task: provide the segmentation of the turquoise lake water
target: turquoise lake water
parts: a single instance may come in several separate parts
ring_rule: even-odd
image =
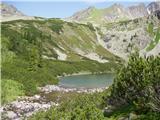
[[[105,74],[91,75],[77,75],[73,76],[61,77],[60,80],[59,85],[66,87],[75,88],[99,88],[106,87],[112,85],[114,77],[114,74],[108,73],[109,74]]]

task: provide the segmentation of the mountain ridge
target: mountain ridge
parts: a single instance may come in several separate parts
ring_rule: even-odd
[[[126,7],[125,8],[122,4],[116,3],[106,8],[100,9],[95,8],[91,7],[88,8],[77,12],[72,15],[71,17],[67,18],[67,20],[72,21],[80,22],[85,23],[90,22],[94,24],[101,24],[111,22],[116,22],[126,20],[137,19],[135,18],[145,17],[160,9],[160,2],[151,2],[150,4],[146,5],[143,3],[139,3],[139,4]]]

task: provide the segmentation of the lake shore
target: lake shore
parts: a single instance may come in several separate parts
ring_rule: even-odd
[[[85,93],[90,93],[88,94],[92,93],[97,92],[102,92],[106,89],[108,89],[108,87],[96,88],[73,88],[75,87],[71,88],[65,87],[64,86],[54,85],[47,85],[43,87],[39,87],[39,90],[45,93],[56,92],[54,91],[58,92],[56,91],[61,92],[70,92]]]
[[[38,88],[39,93],[33,96],[24,96],[20,97],[14,101],[4,105],[0,108],[0,110],[4,119],[13,119],[11,120],[23,119],[27,118],[36,113],[39,111],[45,111],[54,106],[55,107],[59,105],[60,103],[58,100],[60,96],[66,96],[66,94],[91,94],[99,92],[99,93],[104,91],[105,90],[109,88],[107,87],[98,87],[90,88],[82,87],[78,88],[74,87],[67,87],[64,85],[45,85],[47,86],[39,87]],[[90,72],[78,72],[80,73],[68,74],[70,75],[59,76],[59,78],[68,76],[87,75],[105,74],[107,73],[94,73],[94,74]],[[51,100],[46,96],[50,96],[50,95],[55,97],[55,100]],[[60,95],[56,96],[56,94],[57,93]]]

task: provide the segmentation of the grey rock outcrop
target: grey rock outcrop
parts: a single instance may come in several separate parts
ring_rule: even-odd
[[[151,14],[158,10],[160,10],[160,2],[152,2],[147,6],[147,10],[149,14]]]
[[[3,3],[0,4],[1,8],[1,20],[2,22],[7,21],[17,20],[21,19],[26,20],[30,20],[35,19],[35,17],[29,16],[28,16],[24,14],[15,7],[13,5],[9,5],[9,4],[3,2]]]
[[[143,17],[148,15],[147,8],[146,10],[145,4],[141,3],[141,4],[133,6],[128,7],[127,11],[128,11],[130,16],[131,16],[132,19]]]
[[[129,54],[136,48],[138,48],[140,50],[144,49],[146,46],[152,39],[149,35],[147,35],[143,28],[139,28],[129,31],[111,31],[106,33],[106,37],[104,41],[105,41],[106,46],[106,50],[107,49],[111,52],[125,59],[127,59]]]
[[[1,3],[1,13],[2,17],[7,17],[16,15],[14,16],[25,16],[23,13],[18,10],[17,11],[17,7],[16,9],[13,5],[9,5],[5,3]]]

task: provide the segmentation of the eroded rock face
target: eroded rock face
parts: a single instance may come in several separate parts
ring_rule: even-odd
[[[106,37],[104,41],[105,41],[106,46],[106,50],[107,49],[111,52],[123,58],[127,59],[128,55],[132,52],[133,49],[134,51],[134,48],[137,48],[141,50],[145,48],[146,46],[152,39],[148,34],[147,36],[146,30],[145,32],[143,28],[139,28],[134,30],[128,31],[116,31],[108,32],[106,33]]]
[[[113,22],[124,18],[129,19],[128,12],[129,11],[126,11],[125,7],[123,5],[119,4],[114,4],[108,8],[106,8],[106,10],[104,12],[104,16],[105,20],[109,22]]]
[[[147,8],[148,13],[151,14],[155,12],[156,11],[160,10],[160,2],[156,1],[158,2],[153,2],[148,5]]]
[[[156,15],[155,12],[147,17],[140,18],[128,21],[121,22],[109,24],[104,28],[107,30],[103,30],[104,36],[105,36],[104,38],[105,48],[111,52],[112,53],[126,60],[128,60],[128,55],[136,50],[138,50],[140,51],[140,55],[145,56],[146,56],[155,55],[153,56],[159,55],[159,44],[156,45],[152,50],[148,51],[146,49],[154,39],[155,37],[155,36],[150,34],[148,30],[149,24],[152,23],[153,25],[153,30],[155,33],[158,29],[159,24],[160,26],[160,20],[158,19],[159,13],[158,11]]]
[[[158,10],[154,12],[155,16],[157,16],[157,17],[160,21],[160,10]]]
[[[146,8],[144,4],[143,3],[135,6],[132,6],[128,8],[128,11],[132,19],[143,17],[148,15],[147,9]]]

